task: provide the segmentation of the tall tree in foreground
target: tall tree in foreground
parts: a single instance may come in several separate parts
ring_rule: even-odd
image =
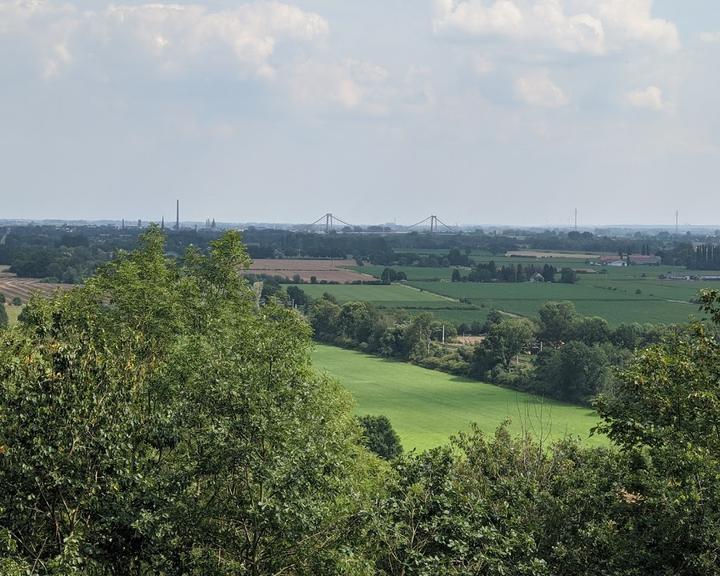
[[[696,323],[687,330],[669,335],[660,343],[640,352],[631,367],[624,371],[610,392],[600,397],[597,407],[606,422],[599,428],[637,463],[636,486],[640,527],[644,533],[647,560],[671,574],[719,574],[720,561],[720,345],[702,323]],[[704,290],[701,294],[702,306],[716,324],[720,323],[720,292]]]
[[[358,429],[345,394],[332,382],[315,374],[311,367],[309,329],[296,313],[270,305],[258,310],[253,295],[237,273],[249,260],[238,235],[230,232],[214,243],[208,256],[191,249],[179,264],[165,257],[163,235],[155,228],[144,235],[139,251],[122,254],[84,286],[49,300],[33,300],[20,327],[2,333],[0,351],[0,567],[47,574],[301,574],[352,573],[361,567],[341,546],[362,503],[357,485],[363,482],[366,453],[357,447]]]

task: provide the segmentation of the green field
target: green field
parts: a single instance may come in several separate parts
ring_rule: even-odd
[[[450,280],[452,276],[453,267],[427,267],[405,266],[391,266],[395,271],[405,273],[408,280],[412,281],[437,280]],[[374,276],[379,279],[386,267],[382,266],[365,265],[365,266],[351,268],[356,271]]]
[[[698,306],[689,302],[690,298],[694,297],[701,286],[667,286],[656,280],[614,281],[584,275],[577,284],[509,283],[459,283],[437,282],[412,282],[415,287],[456,299],[468,298],[474,306],[483,306],[487,309],[495,308],[514,314],[533,317],[544,303],[550,300],[559,301],[568,300],[574,303],[579,314],[585,316],[602,316],[612,325],[634,322],[645,323],[685,323],[691,315],[700,317]]]
[[[538,437],[557,439],[566,436],[578,437],[592,446],[606,443],[603,437],[591,437],[589,431],[599,420],[592,410],[539,398],[535,396],[422,368],[405,363],[380,359],[357,352],[318,344],[313,356],[315,366],[339,380],[354,396],[357,414],[387,415],[400,436],[406,449],[425,449],[446,443],[450,436],[467,429],[473,421],[485,432],[491,433],[506,419],[511,419],[511,430],[517,433],[527,431]]]
[[[356,301],[391,303],[402,305],[408,304],[437,303],[447,304],[450,300],[446,297],[441,296],[431,292],[426,292],[399,284],[389,285],[357,285],[305,284],[300,287],[305,293],[313,298],[320,298],[326,292],[334,296],[339,302]]]
[[[428,311],[439,319],[455,324],[485,321],[488,311],[495,308],[509,313],[535,318],[538,310],[546,301],[572,300],[579,315],[604,317],[613,327],[623,323],[652,323],[656,324],[685,323],[692,318],[702,318],[697,305],[691,302],[702,288],[720,289],[720,282],[663,280],[658,277],[662,274],[693,275],[713,275],[708,271],[691,271],[681,267],[653,266],[609,267],[604,269],[586,264],[584,260],[550,258],[546,259],[514,258],[484,254],[478,261],[494,260],[498,265],[511,264],[534,265],[540,267],[547,263],[559,268],[566,266],[594,272],[580,274],[577,284],[509,283],[453,283],[449,281],[453,268],[395,267],[408,275],[408,283],[389,286],[353,285],[304,285],[303,289],[311,296],[318,298],[325,292],[333,294],[341,303],[354,300],[371,302],[380,308],[407,311],[410,315]],[[376,275],[382,274],[383,266],[364,266],[361,271]]]

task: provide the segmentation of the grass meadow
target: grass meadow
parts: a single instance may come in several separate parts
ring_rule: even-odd
[[[400,362],[382,359],[330,346],[317,345],[313,357],[315,367],[338,379],[356,400],[356,414],[386,415],[399,435],[406,450],[417,449],[422,450],[445,444],[452,435],[468,430],[473,422],[489,435],[506,420],[511,420],[510,429],[517,434],[527,432],[542,439],[558,439],[568,436],[577,437],[589,445],[603,445],[608,442],[603,436],[590,436],[590,429],[598,423],[597,413],[589,409],[548,400],[485,383],[470,380]]]

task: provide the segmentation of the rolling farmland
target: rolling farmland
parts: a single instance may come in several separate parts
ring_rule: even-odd
[[[655,290],[652,284],[640,284],[632,283],[626,286],[591,284],[588,278],[584,277],[576,285],[528,283],[509,284],[493,283],[411,283],[416,287],[458,299],[465,298],[475,305],[483,305],[488,309],[494,308],[514,314],[531,317],[536,315],[538,309],[547,301],[572,301],[580,315],[604,317],[611,325],[630,322],[647,323],[686,323],[691,315],[700,316],[697,305],[688,302],[700,287],[682,294],[676,293],[669,287]],[[655,295],[656,291],[666,297]]]
[[[522,316],[535,317],[539,308],[547,301],[573,301],[580,316],[603,316],[613,327],[623,323],[686,323],[689,319],[704,317],[693,302],[701,288],[720,288],[720,282],[670,280],[658,278],[661,274],[704,275],[712,273],[689,271],[683,268],[643,266],[595,268],[567,253],[564,258],[538,258],[501,256],[492,258],[499,265],[536,265],[551,264],[559,268],[567,266],[591,272],[579,274],[577,284],[543,283],[489,283],[449,282],[453,268],[395,267],[409,276],[406,285],[421,290],[422,297],[413,298],[411,303],[400,300],[395,302],[370,300],[385,308],[406,308],[412,314],[420,308],[431,312],[440,319],[459,324],[485,320],[488,310],[495,309]],[[443,296],[455,302],[438,307],[429,294]],[[364,270],[379,276],[383,267],[364,266]],[[366,292],[354,292],[355,299],[365,299]],[[337,299],[347,302],[351,292]],[[326,290],[313,289],[320,295]],[[484,255],[483,260],[488,261],[491,257]]]
[[[590,429],[598,423],[598,416],[590,409],[542,399],[538,397],[422,368],[405,363],[385,360],[330,346],[318,345],[313,354],[314,366],[339,380],[355,399],[357,414],[387,415],[400,436],[406,450],[431,448],[446,443],[451,436],[469,428],[473,421],[486,433],[491,433],[507,419],[511,420],[510,429],[516,433],[528,432],[536,436],[557,439],[567,436],[578,437],[590,445],[603,445],[606,441],[604,437],[590,436]]]

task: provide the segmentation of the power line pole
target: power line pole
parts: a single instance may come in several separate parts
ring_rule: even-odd
[[[175,230],[179,232],[180,226],[180,205],[179,200],[180,199],[176,200],[176,217]]]

